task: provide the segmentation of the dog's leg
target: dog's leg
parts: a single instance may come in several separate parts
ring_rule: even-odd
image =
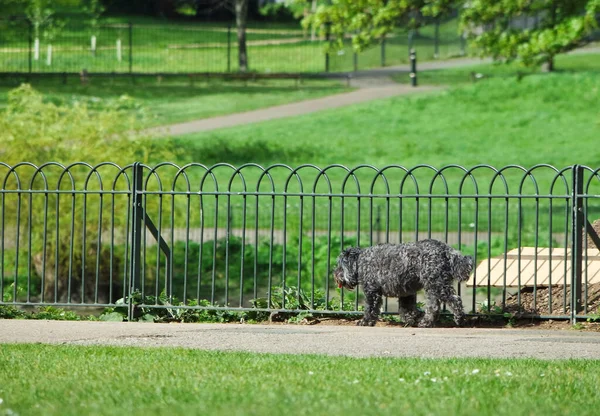
[[[382,303],[382,295],[377,291],[369,290],[365,287],[364,289],[366,298],[366,302],[364,315],[362,319],[357,322],[357,326],[375,326],[379,316],[380,310]]]
[[[413,326],[416,325],[420,317],[421,313],[417,308],[417,299],[416,294],[397,298],[399,301],[399,313],[404,323],[409,326]]]
[[[426,301],[425,314],[419,323],[418,327],[432,327],[434,322],[439,314],[440,308],[440,299],[438,296],[438,294],[432,291],[426,291]]]
[[[462,300],[458,295],[454,294],[450,294],[450,295],[442,300],[447,304],[448,308],[452,311],[454,316],[454,320],[457,326],[464,326],[465,316]]]

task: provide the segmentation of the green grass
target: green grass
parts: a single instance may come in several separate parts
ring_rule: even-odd
[[[549,164],[561,168],[580,163],[596,169],[600,164],[598,153],[589,150],[596,148],[600,126],[600,93],[596,68],[600,69],[599,55],[573,55],[559,58],[558,65],[565,71],[552,74],[531,74],[518,81],[510,67],[484,66],[479,71],[495,71],[478,82],[458,85],[439,91],[414,96],[385,99],[307,115],[180,137],[172,141],[181,152],[177,162],[180,166],[194,161],[208,165],[224,162],[239,166],[249,162],[268,166],[279,163],[290,165],[311,164],[323,167],[334,163],[350,167],[367,164],[381,168],[387,165],[417,166],[426,165],[437,167],[453,164],[469,167],[484,164],[500,167],[516,164],[528,168],[538,164]],[[401,221],[398,200],[392,197],[390,217],[391,230],[397,230],[402,220],[404,230],[429,229],[428,219],[432,218],[434,230],[444,224],[446,202],[441,198],[433,200],[431,217],[427,212],[429,206],[426,198],[420,201],[420,218],[415,218],[415,200],[405,199]],[[471,232],[469,224],[478,223],[481,230],[504,230],[504,201],[497,199],[493,202],[494,222],[488,227],[487,200],[481,200],[477,217],[472,199],[463,201],[463,215],[459,222],[457,199],[452,199],[449,204],[450,231],[462,228],[464,232]],[[522,171],[514,168],[506,174],[510,194],[548,194],[556,172],[548,168],[539,168],[535,173],[535,182],[528,177],[521,188]],[[541,238],[548,241],[547,229],[552,215],[554,232],[564,232],[564,201],[555,201],[551,216],[545,199],[539,208]],[[299,192],[298,180],[281,166],[270,171],[274,186],[264,176],[259,190],[282,192],[290,176],[288,191]],[[316,197],[315,217],[320,216],[319,224],[327,224],[326,217],[331,205],[334,230],[341,229],[341,198]],[[523,201],[521,215],[516,200],[510,202],[510,227],[516,227],[518,218],[524,216],[528,235],[534,235],[535,200]],[[356,172],[362,194],[387,192],[382,180],[367,167]],[[327,171],[333,193],[357,194],[358,188],[351,177],[343,191],[341,184],[348,171],[338,166]],[[318,180],[318,171],[310,167],[301,169],[302,190],[329,193],[325,177]],[[356,200],[345,198],[345,230],[357,229]],[[444,172],[450,194],[457,194],[464,172],[456,168]],[[479,193],[488,193],[493,170],[481,168],[475,174]],[[296,228],[301,200],[296,197],[288,197],[288,227]],[[392,194],[397,193],[405,173],[400,169],[391,169],[385,172]],[[246,189],[255,190],[262,171],[251,166],[243,169]],[[425,167],[415,172],[421,194],[428,192],[433,173]],[[363,199],[361,206],[360,228],[365,231],[372,227],[370,200]],[[214,170],[221,189],[226,189],[233,170],[225,166]],[[568,193],[570,177],[568,172],[551,190],[554,195]],[[189,167],[188,172],[192,185],[196,187],[205,171],[199,167]],[[304,227],[310,227],[312,199],[304,198]],[[270,199],[263,197],[261,202],[262,224],[269,220]],[[243,200],[239,195],[231,198],[234,215],[239,220]],[[387,200],[378,198],[375,202],[373,216],[379,207],[385,218]],[[473,181],[468,178],[460,193],[471,194],[475,192]],[[445,195],[443,182],[439,177],[433,188],[433,193]],[[403,194],[415,193],[415,188],[410,179],[401,190]],[[492,193],[506,194],[501,181],[496,180]],[[282,200],[278,200],[275,223],[280,225]],[[239,178],[234,178],[231,190],[244,190]],[[599,182],[593,181],[588,191],[598,192]],[[448,70],[449,74],[469,74],[467,70]],[[573,71],[583,62],[587,62],[586,71]],[[221,210],[227,212],[226,201],[220,200]],[[253,211],[251,198],[248,212],[252,221]],[[205,184],[205,190],[213,190],[213,185]]]
[[[241,112],[340,93],[350,90],[335,80],[305,80],[297,85],[295,80],[258,80],[245,83],[241,81],[203,80],[196,81],[192,84],[185,77],[165,78],[159,82],[156,78],[137,78],[134,84],[130,79],[117,78],[113,79],[93,78],[88,85],[81,85],[78,78],[70,77],[66,85],[62,85],[62,78],[34,80],[31,84],[46,96],[45,98],[58,104],[64,103],[85,102],[94,106],[100,106],[105,102],[117,99],[124,94],[133,97],[137,105],[143,107],[149,116],[147,121],[153,125],[161,125]],[[7,92],[19,85],[13,81],[4,80],[0,87],[0,111],[6,104]]]
[[[500,63],[494,64],[481,64],[469,66],[445,69],[420,71],[418,73],[418,80],[421,85],[448,85],[459,86],[488,80],[492,78],[505,78],[515,80],[534,74],[541,75],[541,67],[526,67],[517,61],[509,64]],[[600,75],[600,54],[588,53],[575,53],[568,55],[559,55],[555,61],[557,74],[567,74],[587,72],[596,76]],[[404,83],[409,83],[411,79],[405,74],[400,74],[393,77],[397,82]]]
[[[281,355],[211,352],[181,349],[157,349],[28,345],[3,345],[0,351],[0,396],[3,400],[0,409],[4,414],[49,415],[186,414],[236,415],[290,414],[295,415],[336,415],[341,414],[392,415],[404,414],[419,415],[445,414],[466,415],[501,415],[562,414],[593,415],[597,413],[595,405],[600,399],[597,387],[600,381],[600,362],[587,360],[544,361],[538,360],[458,359],[433,360],[372,358],[364,359],[302,355]]]
[[[335,163],[351,166],[366,163],[381,167],[390,164],[409,166],[428,164],[439,167],[450,164],[469,166],[484,163],[499,167],[510,164],[529,166],[544,162],[560,167],[578,163],[593,166],[600,164],[599,156],[589,150],[595,147],[600,120],[597,109],[600,105],[600,98],[597,74],[593,72],[539,74],[528,76],[519,82],[513,78],[499,77],[460,87],[415,96],[390,98],[303,116],[185,136],[174,140],[177,145],[187,149],[187,156],[178,162],[183,163],[193,160],[206,163],[227,162],[238,164],[253,162],[264,164],[281,163],[291,164],[312,163],[322,166]]]

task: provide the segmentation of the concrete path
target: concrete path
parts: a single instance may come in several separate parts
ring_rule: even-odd
[[[145,131],[152,135],[167,136],[175,136],[208,131],[229,127],[307,114],[393,96],[406,95],[442,89],[441,87],[425,86],[413,87],[396,83],[389,77],[395,74],[408,72],[408,65],[401,65],[355,72],[351,74],[351,85],[359,89],[355,91],[339,94],[251,111],[215,117],[153,128]],[[491,61],[475,58],[462,58],[445,61],[436,61],[419,64],[419,70],[440,69],[475,65]],[[339,77],[347,73],[329,73],[322,76]]]
[[[207,131],[228,127],[254,123],[317,112],[325,110],[398,95],[406,95],[441,89],[437,87],[423,87],[413,88],[406,85],[385,83],[387,85],[361,88],[355,91],[287,104],[240,113],[198,120],[159,127],[147,130],[153,135],[169,135],[174,136]]]
[[[208,131],[229,127],[307,114],[364,102],[401,95],[406,95],[442,89],[442,87],[422,86],[415,88],[405,85],[398,84],[389,78],[394,74],[409,73],[409,68],[407,64],[359,71],[351,73],[352,85],[359,88],[356,91],[267,108],[246,112],[232,114],[153,128],[145,131],[152,135],[167,136],[175,136]],[[418,71],[444,69],[478,65],[492,62],[490,58],[484,59],[467,57],[441,61],[429,61],[418,64]],[[570,53],[574,54],[600,53],[600,47],[590,47],[576,50]],[[347,73],[337,73],[321,74],[325,76],[338,77]]]
[[[205,350],[242,351],[265,353],[301,353],[338,355],[358,357],[407,357],[440,358],[465,357],[562,359],[577,358],[600,359],[600,333],[593,332],[504,329],[466,329],[450,328],[426,329],[391,327],[330,326],[221,324],[170,324],[17,320],[0,320],[0,343],[39,343],[69,345],[102,345],[156,347],[181,347]]]

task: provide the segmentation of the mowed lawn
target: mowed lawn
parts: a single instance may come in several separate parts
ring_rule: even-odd
[[[69,78],[65,86],[59,78],[33,81],[32,86],[44,94],[46,100],[59,104],[71,105],[84,103],[94,108],[107,107],[119,102],[121,96],[127,96],[133,98],[126,103],[133,112],[140,108],[145,115],[145,125],[161,125],[241,112],[284,104],[348,91],[351,89],[335,80],[304,80],[298,85],[295,80],[266,80],[248,81],[198,80],[192,84],[186,77],[170,77],[162,79],[140,77],[133,82],[128,78],[92,78],[89,84],[81,85],[78,78]],[[4,81],[0,86],[0,110],[5,106],[9,91],[19,85]]]
[[[297,117],[179,137],[173,143],[186,150],[179,163],[194,161],[209,164],[221,162],[240,164],[251,162],[264,164],[283,163],[293,165],[310,162],[321,166],[336,163],[352,166],[365,163],[381,167],[388,164],[411,166],[427,163],[437,167],[455,163],[470,167],[482,163],[498,166],[517,164],[529,167],[543,162],[561,167],[577,163],[592,166],[600,166],[600,156],[596,151],[600,130],[600,60],[598,55],[581,55],[563,58],[559,65],[572,60],[590,62],[584,70],[530,75],[518,80],[516,76],[490,76],[476,83],[461,84],[441,91],[406,97],[401,96]],[[460,73],[468,80],[468,70],[449,70],[448,74]],[[502,71],[490,65],[493,71]]]
[[[214,352],[180,349],[159,349],[100,347],[37,345],[3,345],[0,349],[0,413],[27,415],[146,415],[199,414],[222,415],[403,415],[557,415],[562,414],[595,415],[600,398],[600,361],[581,360],[549,361],[516,359],[425,359],[354,358],[302,355],[279,355]]]

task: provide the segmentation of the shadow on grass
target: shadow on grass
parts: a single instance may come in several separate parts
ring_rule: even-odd
[[[211,165],[219,163],[228,163],[237,166],[247,163],[270,164],[274,160],[284,161],[289,164],[302,163],[315,158],[318,153],[318,149],[295,145],[282,145],[260,140],[256,140],[245,142],[230,142],[224,139],[209,139],[205,141],[201,139],[193,140],[189,139],[175,138],[173,142],[173,148],[182,149],[177,155],[177,159],[180,161],[201,163],[205,165]]]
[[[92,77],[86,85],[82,85],[79,78],[71,75],[64,77],[60,75],[29,79],[24,74],[23,76],[0,77],[0,90],[16,88],[23,83],[29,83],[35,88],[46,94],[55,94],[62,95],[75,94],[102,98],[119,96],[125,94],[144,100],[157,100],[161,101],[171,98],[184,98],[202,96],[233,94],[246,94],[250,95],[262,93],[277,94],[287,94],[291,91],[302,90],[338,91],[344,88],[342,84],[334,81],[306,80],[299,82],[295,80],[258,80],[245,82],[238,80],[208,79],[199,79],[191,83],[187,77],[151,77],[147,76],[135,78],[121,76],[113,78],[107,77]]]

